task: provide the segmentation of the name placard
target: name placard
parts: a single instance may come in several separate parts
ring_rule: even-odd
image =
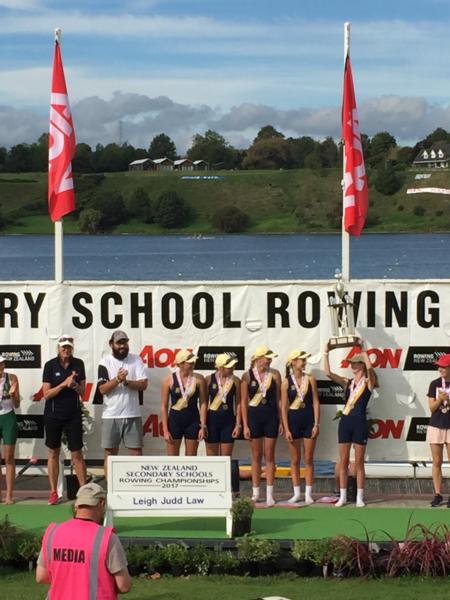
[[[227,534],[231,536],[231,506],[232,502],[230,457],[170,457],[164,456],[150,457],[108,456],[108,491],[106,521],[111,526],[114,516],[178,516],[225,517]]]

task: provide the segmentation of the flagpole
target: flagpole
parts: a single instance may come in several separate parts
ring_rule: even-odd
[[[344,222],[344,208],[342,212],[341,246],[341,270],[343,282],[350,282],[350,237],[349,233],[345,231]],[[344,26],[344,69],[346,59],[350,51],[350,23],[345,21]],[[342,181],[343,201],[343,207],[344,207],[344,193],[345,163],[343,159],[343,177]],[[344,151],[343,156],[344,158]]]
[[[54,226],[54,239],[55,247],[54,245],[55,254],[54,277],[56,283],[62,283],[64,279],[63,266],[63,223],[62,219],[55,221]],[[61,44],[61,35],[62,31],[59,27],[54,30],[55,38],[55,43]]]

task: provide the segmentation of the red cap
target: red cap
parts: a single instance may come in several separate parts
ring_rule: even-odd
[[[450,354],[448,353],[449,354],[444,354],[439,357],[439,358],[435,363],[437,366],[447,368],[445,367],[450,367]]]

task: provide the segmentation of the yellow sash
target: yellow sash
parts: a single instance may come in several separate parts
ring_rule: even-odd
[[[306,386],[302,380],[302,386],[301,390],[303,393],[303,398],[300,398],[297,393],[297,395],[293,402],[290,404],[289,408],[290,410],[294,410],[303,409],[305,406],[304,399],[308,391],[310,383],[309,378],[307,375],[303,375],[306,379]]]
[[[189,399],[195,394],[197,387],[197,381],[195,378],[194,383],[194,385],[188,390],[187,391],[186,397],[181,396],[177,401],[176,403],[172,405],[171,409],[179,411],[186,409],[189,405]]]
[[[267,400],[266,399],[263,395],[262,391],[259,388],[258,390],[249,402],[248,401],[249,406],[256,407],[261,403],[265,404]],[[267,380],[266,391],[270,388],[272,381],[272,373],[269,373]]]
[[[225,387],[223,387],[221,392],[220,387],[217,391],[217,393],[211,401],[209,405],[209,410],[219,410],[224,403],[223,399],[227,397],[229,392],[233,386],[234,381],[231,376]]]
[[[342,412],[343,415],[348,415],[354,407],[362,394],[364,391],[366,387],[366,382],[364,379],[364,384],[361,385],[353,394],[351,393]]]

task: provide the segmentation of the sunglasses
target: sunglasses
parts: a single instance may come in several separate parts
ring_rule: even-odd
[[[74,339],[73,337],[61,337],[59,340],[59,342],[60,344],[64,342],[69,342],[73,343]]]

